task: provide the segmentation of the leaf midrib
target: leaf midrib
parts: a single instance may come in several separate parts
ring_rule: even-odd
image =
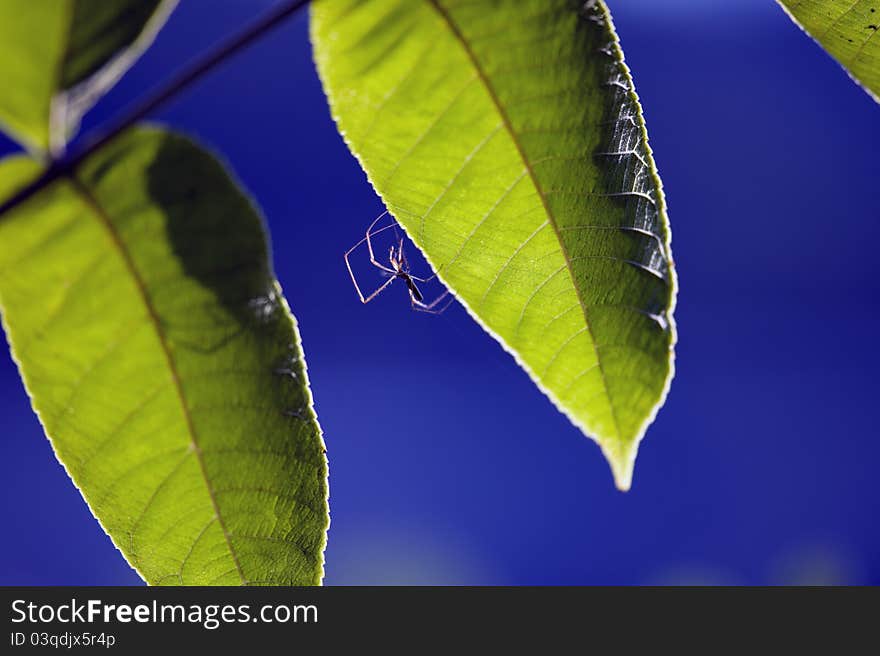
[[[179,372],[160,318],[147,290],[146,286],[129,251],[109,216],[87,186],[72,172],[64,176],[80,199],[91,211],[107,234],[122,260],[136,287],[140,298],[147,311],[150,322],[155,332],[167,364],[190,438],[191,449],[198,463],[214,512],[242,584],[247,582],[217,501],[206,467],[198,441],[198,436],[186,398]]]
[[[570,255],[560,232],[555,216],[548,203],[546,196],[529,159],[526,155],[519,137],[490,80],[464,35],[452,17],[438,0],[427,0],[428,4],[435,10],[455,38],[460,44],[480,81],[486,90],[501,119],[504,126],[519,155],[537,193],[549,222],[554,231],[566,264],[566,269],[572,281],[595,355],[606,398],[610,409],[617,439],[622,439],[622,435],[616,409],[612,400],[602,360],[588,311],[579,286],[574,278]]]

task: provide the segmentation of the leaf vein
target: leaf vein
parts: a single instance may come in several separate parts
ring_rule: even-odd
[[[153,325],[179,399],[181,410],[185,420],[194,452],[211,502],[222,530],[232,559],[239,571],[240,579],[244,581],[245,577],[221,515],[219,507],[213,494],[212,485],[199,450],[197,435],[178,371],[160,317],[149,296],[146,285],[121,236],[110,218],[84,183],[77,178],[75,174],[70,174],[68,178],[73,188],[91,210],[101,225],[105,228],[109,238],[122,259],[136,287]]]
[[[503,121],[518,152],[524,164],[528,171],[537,192],[545,208],[546,214],[554,229],[570,269],[571,263],[552,211],[535,172],[531,165],[516,131],[493,86],[468,42],[448,11],[442,6],[439,0],[430,0],[432,5],[459,41],[470,60],[477,74],[482,81],[490,97]],[[603,384],[606,392],[607,403],[611,408],[617,438],[620,439],[622,434],[605,377],[598,351],[594,351],[602,373]],[[581,304],[587,331],[591,334],[591,342],[595,348],[595,337],[583,297],[572,272],[570,272],[574,286]]]

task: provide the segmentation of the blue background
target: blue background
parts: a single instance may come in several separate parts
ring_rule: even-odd
[[[357,301],[340,256],[383,208],[331,122],[311,58],[305,14],[298,16],[170,103],[154,117],[199,138],[223,154],[266,212],[277,272],[300,323],[330,460],[332,522],[327,553],[327,583],[639,584],[644,583],[880,583],[880,445],[876,425],[880,362],[878,167],[880,109],[827,55],[796,28],[772,0],[700,1],[609,0],[640,96],[669,203],[679,280],[677,374],[667,403],[643,443],[630,494],[616,492],[599,450],[550,405],[508,355],[455,305],[441,318],[411,312],[403,289],[394,288],[366,307]],[[132,584],[141,582],[107,538],[51,453],[5,348],[0,353],[0,527],[0,584]],[[238,28],[268,1],[184,1],[148,53],[86,119],[84,129],[96,127],[209,44]]]

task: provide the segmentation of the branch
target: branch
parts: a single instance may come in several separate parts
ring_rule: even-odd
[[[217,44],[204,54],[188,64],[178,73],[130,108],[104,130],[93,137],[85,139],[82,146],[73,149],[70,155],[52,162],[43,174],[0,205],[0,217],[25,201],[52,182],[68,173],[92,153],[105,145],[127,129],[211,71],[228,58],[262,37],[307,4],[309,0],[287,0],[267,12],[237,34]]]

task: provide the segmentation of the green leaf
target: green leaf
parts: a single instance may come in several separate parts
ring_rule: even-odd
[[[880,39],[875,36],[880,27],[880,2],[875,0],[788,0],[777,0],[796,24],[811,36],[843,65],[853,79],[862,86],[876,101],[880,102]]]
[[[664,199],[647,142],[641,111],[604,3],[563,0],[504,0],[488,2],[433,0],[323,0],[313,4],[312,33],[317,64],[340,130],[384,201],[444,281],[484,327],[509,350],[558,408],[602,447],[621,490],[629,487],[638,443],[665,396],[672,373],[674,277]]]
[[[155,129],[141,129],[124,135],[0,219],[0,302],[6,331],[32,401],[56,453],[106,531],[134,568],[151,584],[316,584],[320,582],[327,524],[327,468],[321,434],[313,409],[297,328],[270,268],[264,231],[254,207],[213,157],[183,138]],[[9,194],[33,178],[36,165],[21,156],[0,163],[0,193]]]
[[[63,149],[68,137],[77,129],[82,116],[124,73],[150,44],[178,0],[4,0],[0,5],[0,79],[3,91],[0,95],[0,121],[14,137],[33,150],[58,152]]]

